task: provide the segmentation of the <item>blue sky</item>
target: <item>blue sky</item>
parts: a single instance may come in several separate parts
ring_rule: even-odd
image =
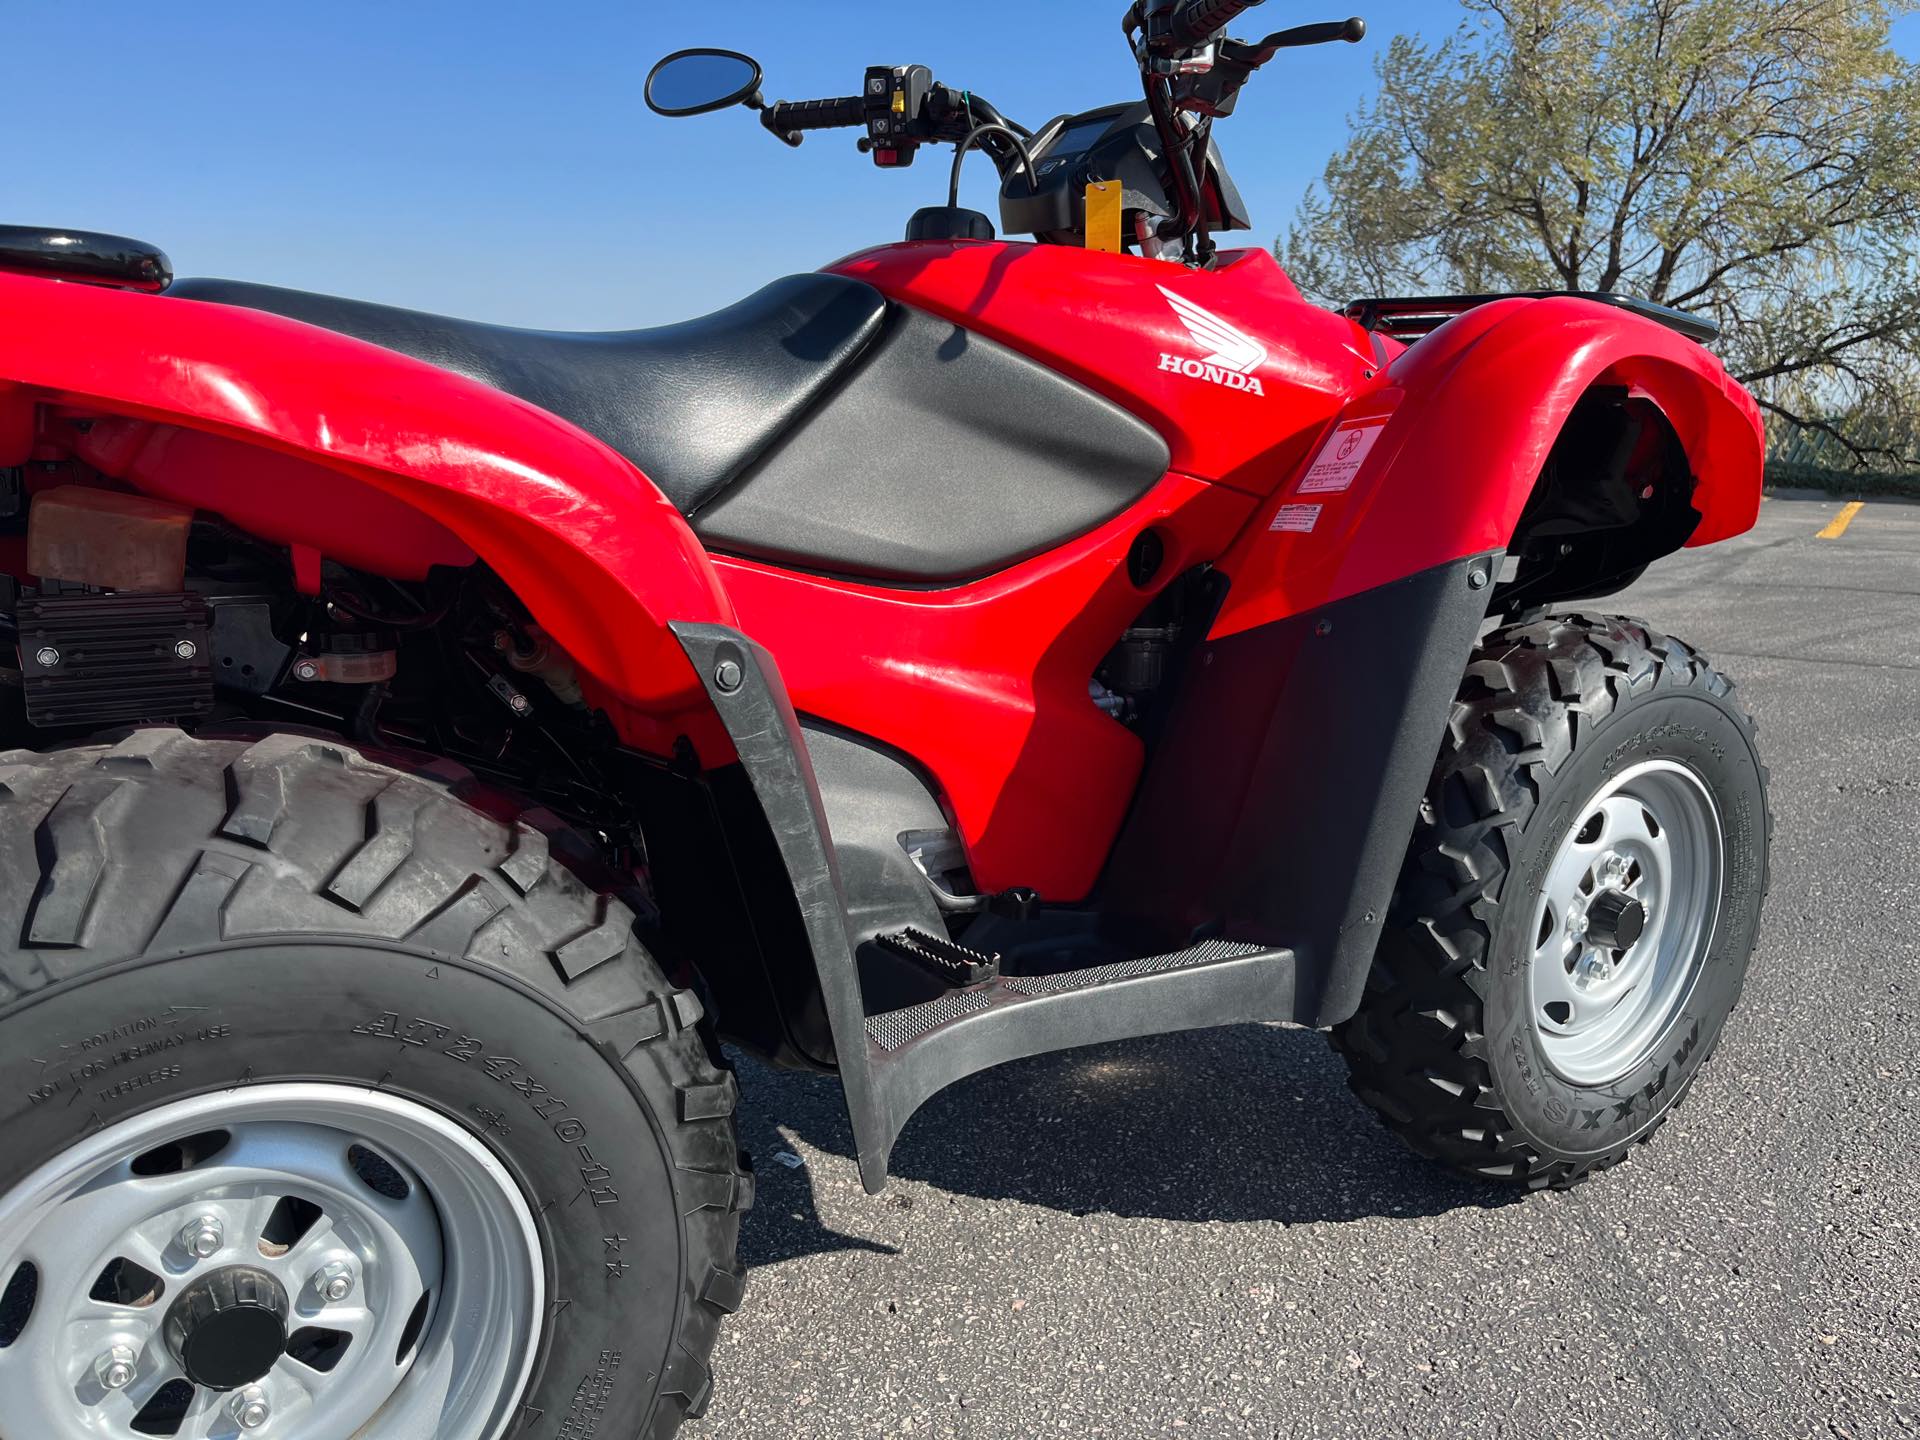
[[[852,132],[812,135],[799,151],[779,145],[743,110],[669,122],[644,109],[641,83],[654,58],[688,44],[732,45],[763,60],[770,100],[853,94],[868,63],[927,63],[943,81],[977,90],[1025,124],[1139,95],[1118,25],[1122,0],[975,0],[969,5],[854,5],[843,0],[635,0],[536,5],[482,0],[338,0],[306,5],[200,0],[155,11],[151,23],[105,23],[99,6],[15,2],[3,25],[10,54],[31,61],[8,69],[8,156],[0,174],[0,221],[106,229],[162,244],[180,272],[254,279],[505,322],[557,328],[623,328],[669,321],[720,307],[779,274],[814,268],[856,248],[897,238],[910,211],[944,193],[947,163],[931,152],[909,171],[883,174],[853,150]],[[1371,62],[1394,32],[1446,33],[1460,18],[1454,0],[1344,0],[1372,23],[1368,42],[1283,55],[1254,83],[1221,136],[1257,227],[1248,243],[1269,244],[1344,136],[1347,117],[1374,85]],[[1235,27],[1247,34],[1350,10],[1276,0]],[[968,201],[995,214],[990,167],[975,160]]]

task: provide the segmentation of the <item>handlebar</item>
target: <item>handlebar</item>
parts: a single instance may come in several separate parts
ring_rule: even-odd
[[[1173,16],[1170,28],[1181,44],[1192,47],[1203,46],[1247,11],[1261,4],[1264,0],[1186,0]]]
[[[798,146],[803,131],[839,128],[866,128],[866,103],[862,97],[841,98],[793,102],[778,102],[762,111],[762,124],[788,144]]]
[[[927,66],[869,66],[862,96],[780,103],[760,107],[763,127],[791,146],[799,146],[806,130],[861,129],[861,146],[881,168],[901,168],[912,164],[916,153],[927,144],[954,143],[963,155],[978,142],[1004,176],[1017,164],[1025,164],[1024,138],[1032,132],[1012,123],[984,98],[937,83]]]

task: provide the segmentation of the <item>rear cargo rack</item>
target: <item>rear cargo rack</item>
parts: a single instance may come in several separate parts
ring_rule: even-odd
[[[1500,300],[1523,299],[1578,298],[1622,309],[1661,325],[1705,346],[1720,338],[1720,327],[1710,320],[1646,300],[1609,292],[1556,291],[1545,290],[1499,294],[1360,299],[1350,303],[1343,313],[1367,329],[1410,342],[1428,334],[1460,314]]]

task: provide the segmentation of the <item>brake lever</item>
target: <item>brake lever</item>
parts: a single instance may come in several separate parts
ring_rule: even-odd
[[[1343,21],[1323,22],[1295,27],[1269,35],[1256,45],[1239,47],[1251,55],[1253,69],[1263,65],[1282,49],[1307,47],[1333,43],[1358,43],[1366,38],[1368,31],[1366,20],[1356,16]]]
[[[1212,74],[1183,87],[1180,102],[1183,109],[1217,120],[1232,115],[1240,91],[1255,71],[1275,57],[1279,50],[1336,42],[1357,43],[1367,35],[1366,22],[1358,16],[1345,21],[1314,24],[1274,33],[1256,44],[1226,39],[1218,42],[1216,63]]]

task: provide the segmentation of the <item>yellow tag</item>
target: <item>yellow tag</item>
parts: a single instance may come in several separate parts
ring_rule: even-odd
[[[1120,253],[1122,249],[1122,211],[1123,185],[1117,181],[1089,182],[1086,188],[1086,249],[1108,253]]]

